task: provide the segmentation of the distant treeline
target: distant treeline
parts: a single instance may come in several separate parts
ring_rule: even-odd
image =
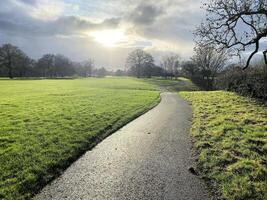
[[[21,50],[17,47],[10,44],[5,44],[0,47],[0,76],[12,78],[17,77],[40,77],[55,78],[75,76],[81,76],[85,77],[94,75],[97,76],[105,76],[107,72],[106,68],[95,69],[94,65],[92,58],[82,62],[74,62],[65,56],[60,54],[47,54],[43,55],[40,59],[36,60],[33,59],[28,56]]]
[[[138,49],[129,53],[124,70],[119,69],[116,71],[109,71],[102,67],[98,69],[94,67],[94,63],[92,59],[81,62],[74,62],[65,56],[60,54],[46,54],[37,60],[32,59],[17,47],[10,44],[5,44],[0,47],[0,77],[34,77],[55,78],[72,77],[76,76],[83,77],[88,77],[93,76],[102,77],[107,75],[118,76],[134,76],[138,78],[149,78],[155,76],[167,78],[175,78],[182,76],[190,79],[201,88],[205,90],[223,89],[237,92],[243,95],[260,98],[267,99],[267,68],[265,62],[260,62],[253,65],[248,69],[242,71],[242,66],[235,64],[226,65],[226,61],[230,59],[225,51],[217,52],[214,48],[199,46],[195,48],[191,59],[187,61],[181,61],[179,55],[175,54],[170,54],[163,57],[159,66],[155,64],[153,56],[144,50]]]
[[[138,67],[132,66],[124,70],[119,69],[116,71],[107,71],[104,67],[100,68],[95,68],[94,62],[91,58],[81,62],[74,62],[70,59],[63,55],[59,54],[50,54],[50,53],[43,55],[40,59],[36,60],[32,59],[24,52],[16,46],[9,44],[5,44],[0,47],[0,77],[7,77],[11,78],[18,77],[34,77],[57,78],[79,76],[83,77],[98,76],[114,75],[119,76],[135,76],[140,77],[163,76],[168,76],[172,77],[178,74],[170,72],[170,67],[168,70],[154,64],[154,60],[151,55],[141,50],[136,51],[145,55],[145,59],[149,56],[151,60],[142,60],[136,62],[140,62],[139,63]]]
[[[235,63],[227,64],[229,57],[226,51],[217,52],[214,48],[205,46],[196,46],[193,54],[190,60],[181,62],[180,57],[177,55],[173,54],[163,57],[160,67],[157,67],[154,63],[153,57],[148,53],[142,50],[136,50],[129,54],[126,64],[128,74],[138,77],[149,77],[154,75],[158,76],[162,76],[166,78],[171,78],[181,76],[191,79],[194,83],[204,90],[211,90],[220,89],[237,92],[242,95],[259,98],[267,101],[267,66],[263,60],[250,65],[250,67],[245,69],[243,65]]]

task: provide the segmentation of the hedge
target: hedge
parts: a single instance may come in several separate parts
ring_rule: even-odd
[[[258,65],[253,67],[248,68],[244,70],[242,68],[238,67],[233,68],[225,70],[223,73],[216,78],[215,85],[216,89],[220,89],[229,91],[233,91],[242,95],[261,99],[265,101],[267,100],[267,66],[263,64],[262,65]]]

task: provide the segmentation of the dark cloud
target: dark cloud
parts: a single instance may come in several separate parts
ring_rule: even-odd
[[[130,15],[131,17],[129,21],[133,24],[131,31],[145,38],[150,39],[154,39],[166,41],[174,43],[179,43],[179,41],[188,41],[192,42],[193,37],[192,33],[196,26],[200,23],[203,16],[200,10],[196,10],[189,6],[186,7],[184,6],[185,2],[183,1],[165,1],[165,3],[161,3],[157,8],[152,1],[149,1],[144,4],[142,3],[133,10]],[[192,0],[187,0],[188,3],[192,2]]]
[[[37,0],[20,0],[22,3],[30,5],[36,5],[37,4]]]
[[[105,28],[115,28],[119,25],[120,19],[116,18],[106,19],[99,23],[94,23],[88,20],[82,19],[78,17],[74,16],[69,16],[65,17],[62,17],[52,22],[48,23],[44,26],[45,30],[50,30],[48,29],[52,28],[51,33],[54,34],[59,34],[68,35],[74,33],[79,33],[80,31],[89,30],[96,30]]]
[[[114,28],[119,26],[121,19],[122,18],[108,18],[110,19],[105,19],[101,24],[97,24],[101,26],[98,27],[109,28]]]
[[[137,25],[148,25],[153,24],[158,17],[163,14],[163,9],[152,4],[150,4],[146,2],[142,3],[137,6],[132,12],[129,16],[129,21],[130,21]]]
[[[51,36],[59,34],[67,36],[74,34],[78,34],[82,31],[88,30],[96,30],[106,28],[115,28],[119,25],[120,19],[116,18],[106,19],[99,23],[94,23],[88,20],[79,18],[80,17],[72,16],[61,17],[55,20],[51,21],[43,21],[35,19],[35,20],[31,19],[31,20],[27,19],[26,17],[20,21],[12,20],[12,17],[7,17],[6,13],[4,18],[0,13],[0,32],[7,32],[15,34],[23,35],[28,36]]]
[[[18,18],[20,17],[16,15],[11,15],[8,13],[0,13],[0,32],[8,34],[24,36],[23,35],[34,36],[38,28],[38,27],[34,25],[36,24],[31,22],[33,21],[26,18],[24,19],[26,20],[21,20],[22,17]]]

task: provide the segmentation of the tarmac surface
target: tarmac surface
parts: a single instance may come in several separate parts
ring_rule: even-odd
[[[105,139],[75,162],[58,178],[45,187],[39,194],[34,197],[35,200],[48,200],[52,199],[59,200],[142,200],[202,200],[209,199],[209,193],[201,179],[189,172],[189,167],[194,166],[191,150],[192,146],[189,135],[191,115],[191,108],[184,100],[175,93],[165,92],[161,94],[161,102],[154,108],[125,126]]]

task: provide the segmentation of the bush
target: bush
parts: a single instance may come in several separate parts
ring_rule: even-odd
[[[243,70],[239,67],[234,67],[230,69],[225,70],[223,73],[216,78],[216,82],[215,84],[217,89],[221,89],[229,91],[233,91],[242,95],[245,96],[262,99],[266,101],[267,99],[267,69],[266,65],[262,64]]]

